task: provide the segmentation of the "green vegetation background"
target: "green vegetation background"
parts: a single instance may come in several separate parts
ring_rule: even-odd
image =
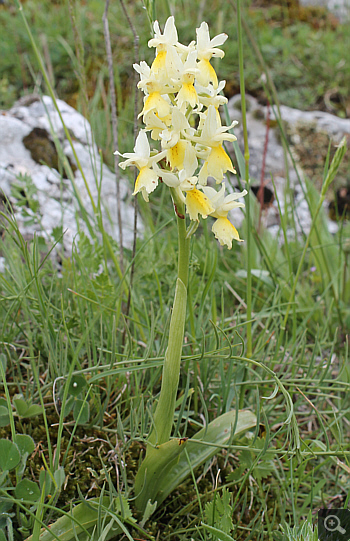
[[[21,539],[33,532],[35,513],[47,523],[69,509],[66,501],[122,493],[125,513],[120,515],[130,538],[193,539],[312,539],[315,511],[322,506],[347,507],[350,496],[349,468],[350,378],[348,333],[350,327],[349,226],[343,221],[336,237],[328,233],[325,210],[314,216],[320,197],[312,178],[306,181],[305,196],[316,225],[310,235],[296,235],[293,194],[287,191],[280,231],[286,240],[282,246],[257,224],[258,204],[251,196],[252,218],[242,226],[241,236],[247,239],[248,227],[253,237],[249,252],[246,244],[225,252],[209,234],[209,222],[200,227],[192,244],[188,315],[176,430],[178,436],[190,436],[223,412],[243,406],[255,412],[260,422],[256,430],[233,442],[177,489],[140,531],[133,522],[133,478],[150,425],[154,394],[158,393],[174,286],[176,251],[175,223],[169,212],[168,194],[162,185],[147,206],[140,200],[140,211],[146,227],[144,239],[138,239],[130,311],[124,318],[133,253],[124,250],[125,279],[121,280],[117,244],[105,234],[98,217],[90,217],[91,238],[81,235],[69,257],[61,253],[59,268],[49,252],[61,234],[57,230],[48,243],[43,235],[26,242],[9,214],[2,215],[1,254],[7,264],[0,278],[1,364],[7,373],[7,388],[2,383],[0,404],[1,438],[15,439],[16,434],[32,436],[36,447],[9,476],[1,476],[2,535]],[[324,11],[299,9],[294,3],[249,3],[244,5],[244,17],[268,66],[281,102],[294,107],[328,109],[344,118],[349,106],[350,67],[345,57],[349,25],[340,25]],[[23,7],[57,94],[86,114],[91,122],[98,145],[111,166],[113,148],[110,124],[108,76],[102,24],[103,2],[28,2]],[[8,108],[16,98],[38,88],[46,90],[21,19],[10,1],[0,5],[0,98],[2,107]],[[237,34],[234,4],[217,0],[210,2],[172,2],[181,42],[191,41],[194,28],[205,18],[213,34],[228,32],[225,60],[215,66],[221,78],[226,78],[228,96],[239,91]],[[133,144],[133,36],[118,1],[110,4],[110,21],[119,117],[120,152],[130,151]],[[261,80],[262,68],[245,33],[245,73],[247,90],[262,100],[271,99],[271,88]],[[150,61],[152,53],[146,46],[151,30],[140,2],[129,1],[126,9],[140,37],[140,58]],[[260,364],[254,366],[245,358],[247,270],[248,260],[252,271],[252,359]],[[21,503],[20,479],[34,482],[45,501]],[[28,207],[35,209],[35,191],[29,178],[20,178],[20,191]],[[162,23],[169,14],[169,2],[157,2],[157,16]],[[275,381],[262,366],[274,371],[287,393],[276,392]],[[325,183],[329,177],[329,155],[321,172]],[[12,498],[10,507],[4,493]],[[289,530],[284,521],[297,529]]]

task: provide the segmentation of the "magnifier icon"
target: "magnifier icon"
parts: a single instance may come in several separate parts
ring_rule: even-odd
[[[346,530],[340,526],[340,519],[335,515],[328,515],[324,520],[324,525],[325,529],[331,532],[338,531],[340,532],[338,533],[345,534]]]

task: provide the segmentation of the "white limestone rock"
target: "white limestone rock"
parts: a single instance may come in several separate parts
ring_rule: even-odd
[[[54,228],[62,225],[64,232],[63,245],[66,252],[70,252],[73,241],[80,229],[87,233],[87,227],[80,215],[75,190],[79,193],[80,203],[95,224],[91,195],[94,205],[98,205],[98,194],[100,190],[103,222],[106,231],[118,242],[119,236],[117,216],[116,177],[105,164],[101,164],[101,159],[88,121],[74,109],[61,100],[56,100],[61,116],[73,139],[74,150],[79,162],[79,166],[64,131],[61,119],[50,97],[45,96],[41,99],[32,96],[18,101],[8,112],[0,112],[0,189],[11,202],[22,233],[27,238],[38,232],[49,239]],[[45,130],[53,142],[52,133],[59,141],[65,155],[77,168],[74,173],[74,184],[60,172],[34,160],[30,152],[23,143],[23,139],[31,133],[33,129]],[[18,207],[11,191],[12,184],[17,181],[19,175],[29,175],[36,188],[40,210],[35,220],[28,220],[27,212]],[[124,246],[131,247],[133,236],[133,211],[131,189],[126,178],[120,178],[121,208]],[[139,218],[139,234],[143,228]]]
[[[293,166],[292,161],[288,155],[286,165],[284,152],[278,127],[269,127],[267,146],[266,148],[266,121],[268,108],[259,104],[254,97],[247,95],[247,117],[248,141],[250,156],[249,167],[252,184],[256,186],[260,184],[262,174],[264,185],[273,191],[272,176],[274,180],[279,201],[282,212],[289,211],[289,207],[284,210],[286,189],[289,184],[294,200],[296,230],[297,234],[307,234],[310,228],[311,219],[307,203],[298,176],[305,187],[303,172],[297,163],[297,171]],[[339,143],[343,136],[350,134],[350,120],[337,117],[328,113],[317,111],[302,111],[281,105],[280,109],[282,121],[286,123],[292,131],[298,126],[309,126],[318,131],[327,133],[334,143]],[[228,107],[231,120],[240,120],[239,125],[234,129],[242,152],[244,151],[243,132],[240,105],[241,99],[240,95],[236,95],[229,100]],[[263,212],[263,223],[275,235],[280,229],[278,206],[275,200],[272,205]],[[333,234],[337,228],[337,225],[329,220],[329,229]],[[270,106],[269,111],[270,119],[274,121],[276,111]],[[263,167],[263,157],[265,153],[265,164]],[[300,137],[296,132],[294,137]],[[291,231],[287,235],[295,234]]]

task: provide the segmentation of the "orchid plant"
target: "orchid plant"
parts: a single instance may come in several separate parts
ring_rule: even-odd
[[[146,202],[161,181],[169,187],[177,219],[179,248],[178,259],[178,273],[167,349],[164,361],[160,396],[154,413],[151,433],[148,438],[146,456],[136,476],[135,483],[136,505],[141,513],[148,514],[147,507],[159,504],[189,471],[186,461],[194,466],[211,456],[217,449],[211,445],[205,448],[189,442],[186,438],[170,439],[174,416],[179,379],[186,313],[190,243],[190,239],[198,226],[200,218],[205,219],[209,216],[215,218],[212,230],[219,243],[231,249],[233,240],[241,242],[238,232],[228,217],[229,210],[245,206],[240,200],[248,191],[225,195],[224,175],[227,171],[236,174],[231,159],[223,147],[224,141],[233,141],[237,139],[230,131],[238,122],[234,122],[229,126],[222,126],[218,107],[228,101],[221,93],[226,81],[219,82],[210,60],[214,57],[223,58],[224,52],[218,47],[224,44],[228,36],[222,32],[211,40],[207,23],[203,22],[196,31],[197,39],[186,46],[180,43],[173,15],[167,20],[162,34],[157,20],[154,24],[154,37],[147,45],[156,49],[156,55],[151,67],[143,61],[133,66],[140,76],[138,86],[144,94],[143,108],[139,115],[143,120],[144,126],[137,136],[133,153],[120,154],[125,160],[119,164],[122,169],[133,165],[139,170],[134,189],[134,195],[141,193]],[[221,444],[228,440],[232,426],[236,425],[236,433],[255,425],[256,419],[252,412],[239,412],[244,415],[238,420],[229,412],[206,427],[205,434],[208,442]],[[186,458],[180,456],[187,445]],[[198,433],[197,440],[202,438],[203,434]],[[151,149],[148,133],[153,144]],[[221,185],[218,191],[214,185]]]

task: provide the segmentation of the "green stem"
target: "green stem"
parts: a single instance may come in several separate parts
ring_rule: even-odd
[[[179,246],[178,259],[178,271],[173,309],[170,324],[168,346],[165,354],[160,395],[153,420],[153,429],[149,437],[149,441],[152,445],[161,445],[169,440],[173,423],[180,371],[181,358],[186,314],[190,243],[190,239],[186,238],[185,204],[177,197],[175,190],[171,190],[174,203],[176,207],[177,215],[178,241]]]
[[[239,64],[240,84],[241,102],[242,120],[244,140],[245,181],[248,191],[248,195],[246,199],[246,214],[247,232],[246,236],[247,246],[247,276],[246,293],[247,315],[247,324],[246,328],[247,336],[247,357],[250,358],[252,354],[252,325],[251,321],[252,317],[252,286],[251,263],[252,235],[251,237],[251,211],[249,187],[250,182],[249,177],[249,160],[250,158],[248,142],[248,135],[246,113],[245,88],[244,75],[243,42],[241,19],[241,9],[240,0],[237,0],[237,27],[239,51]],[[239,402],[239,408],[243,407],[245,391],[245,387],[242,386]],[[245,379],[246,370],[245,368],[243,379]]]
[[[249,185],[249,160],[250,158],[248,142],[248,135],[246,113],[245,88],[244,73],[243,45],[243,41],[241,19],[241,9],[240,0],[237,0],[237,27],[239,50],[239,65],[240,83],[241,103],[242,119],[244,142],[245,179],[248,187]],[[251,285],[251,259],[250,255],[251,251],[251,235],[250,196],[248,195],[246,202],[247,237],[247,288],[246,292],[247,304],[247,356],[250,357],[252,353],[252,342],[251,319],[252,304]]]

